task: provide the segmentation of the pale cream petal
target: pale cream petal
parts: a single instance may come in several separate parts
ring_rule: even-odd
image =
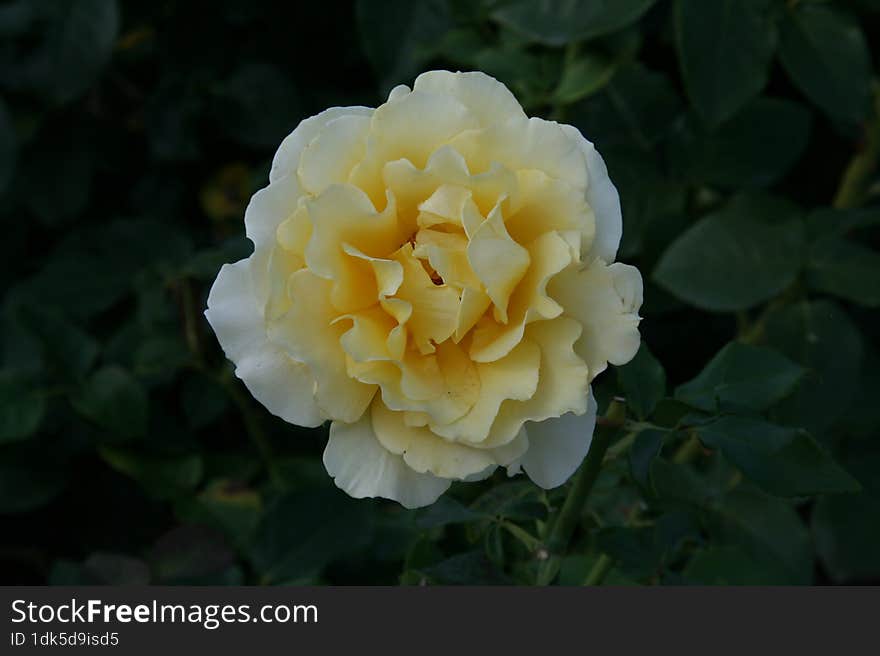
[[[349,107],[333,107],[303,121],[283,140],[274,156],[269,176],[270,184],[295,173],[299,165],[302,151],[321,130],[329,122],[340,117],[349,115],[364,116],[369,116],[375,111],[371,108],[357,106]]]
[[[410,509],[431,505],[449,488],[451,481],[425,473],[418,473],[406,464],[401,456],[391,453],[381,445],[373,431],[370,415],[366,412],[363,417],[355,423],[332,422],[330,429],[330,436],[323,455],[323,461],[326,469],[338,487],[354,498],[368,498],[379,497],[393,500]]]
[[[317,195],[332,184],[342,184],[347,182],[350,172],[364,158],[371,119],[370,115],[344,115],[328,122],[303,150],[297,172],[298,178],[304,190]]]
[[[245,384],[253,396],[272,413],[291,423],[312,427],[320,425],[326,418],[314,401],[314,379],[307,365],[294,360],[269,340],[261,308],[257,305],[247,259],[231,264],[227,264],[222,267],[210,291],[205,316],[212,327],[226,355],[236,366],[236,374]]]
[[[606,369],[609,362],[616,365],[626,364],[637,352],[640,343],[638,311],[642,301],[642,278],[636,268],[618,262],[610,266],[598,258],[582,269],[570,269],[555,277],[548,287],[550,294],[563,306],[565,314],[578,320],[583,325],[583,333],[574,348],[589,366],[591,379]]]
[[[345,354],[340,344],[340,339],[348,327],[344,322],[333,322],[339,315],[330,302],[332,283],[317,276],[305,268],[291,275],[289,290],[293,302],[290,310],[269,325],[269,336],[292,357],[309,365],[316,381],[314,393],[317,405],[330,419],[353,422],[360,418],[375,394],[376,387],[351,378],[347,371]]]
[[[303,196],[296,210],[287,218],[280,223],[276,231],[277,244],[285,250],[305,261],[305,251],[312,232],[311,220]]]
[[[589,258],[598,257],[607,262],[614,262],[623,231],[621,207],[618,193],[608,174],[606,165],[593,143],[585,139],[578,129],[569,125],[563,125],[562,128],[569,137],[580,148],[587,166],[589,179],[585,198],[595,213],[596,229],[596,236],[591,249],[587,254]]]
[[[420,74],[414,84],[414,90],[424,91],[456,98],[475,115],[483,126],[505,121],[513,118],[525,120],[526,116],[517,100],[504,84],[482,72],[461,72],[453,73],[448,71],[436,70]]]
[[[497,464],[489,450],[478,449],[448,441],[434,434],[426,428],[407,426],[402,413],[389,410],[382,402],[372,404],[372,414],[373,428],[381,444],[391,452],[402,456],[407,465],[421,473],[429,473],[443,478],[464,479]]]
[[[545,489],[555,488],[565,483],[578,468],[588,452],[591,444],[596,422],[597,408],[595,400],[590,392],[586,412],[580,415],[568,413],[556,418],[550,418],[535,424],[528,424],[529,446],[519,463],[533,482]]]
[[[496,447],[491,449],[494,458],[500,466],[510,467],[519,461],[527,452],[529,448],[530,442],[525,426],[523,426],[515,436],[509,441]]]
[[[261,305],[266,304],[270,291],[270,285],[268,268],[271,255],[277,246],[276,232],[280,224],[297,210],[299,199],[304,195],[294,175],[280,179],[255,193],[249,202],[245,212],[245,229],[247,237],[254,243],[254,253],[248,260],[257,301]]]

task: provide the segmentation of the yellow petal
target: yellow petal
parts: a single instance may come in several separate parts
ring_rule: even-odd
[[[528,270],[530,261],[529,252],[511,238],[506,229],[501,214],[500,205],[496,207],[476,230],[467,248],[467,255],[472,269],[480,280],[498,312],[503,323],[507,323],[507,306],[512,292]]]
[[[475,368],[479,376],[481,393],[477,401],[467,414],[454,422],[447,424],[432,423],[431,428],[434,433],[446,438],[464,442],[485,448],[499,446],[493,443],[484,443],[502,403],[509,399],[524,401],[534,396],[539,380],[539,369],[541,361],[541,350],[534,342],[526,340],[517,345],[507,356],[491,363],[478,363]]]
[[[377,389],[374,385],[364,384],[348,375],[345,354],[340,345],[340,338],[348,327],[340,323],[333,323],[338,314],[330,302],[332,283],[317,276],[306,268],[291,274],[289,287],[292,303],[290,310],[268,325],[270,338],[296,360],[308,364],[316,380],[315,397],[317,404],[328,417],[348,422],[356,421],[368,406]]]
[[[470,355],[477,362],[487,362],[499,359],[508,353],[522,338],[527,324],[538,319],[551,319],[562,313],[562,307],[546,293],[549,281],[572,262],[572,252],[570,246],[557,232],[547,232],[527,246],[532,263],[511,299],[508,325],[502,325],[486,317],[474,329]]]
[[[434,434],[426,428],[409,426],[405,423],[403,413],[391,411],[382,402],[375,402],[372,406],[372,419],[373,429],[380,443],[390,452],[402,456],[406,464],[418,473],[430,473],[441,478],[462,479],[480,472],[498,464],[489,450],[477,449],[448,441]]]
[[[333,281],[331,299],[334,307],[342,313],[356,311],[377,302],[378,292],[370,264],[359,257],[352,257],[344,251],[343,245],[347,244],[366,256],[381,258],[394,251],[405,238],[398,224],[393,196],[382,212],[377,212],[363,192],[349,185],[333,185],[314,199],[306,202],[313,229],[305,253],[307,266],[318,276]]]
[[[606,369],[608,362],[618,365],[626,364],[635,354],[640,343],[638,310],[642,302],[642,279],[636,268],[620,263],[608,265],[598,258],[584,268],[566,271],[554,278],[549,287],[550,294],[564,307],[565,314],[578,320],[583,325],[583,333],[575,346],[576,350],[588,365],[591,379]]]
[[[329,121],[303,150],[297,171],[298,178],[303,188],[313,194],[319,194],[332,184],[342,184],[347,182],[349,174],[356,164],[364,158],[367,137],[372,119],[369,115],[345,115]]]
[[[490,443],[502,443],[516,435],[525,421],[539,422],[552,417],[558,417],[570,411],[579,416],[586,411],[589,391],[587,366],[574,351],[573,344],[580,337],[581,328],[577,321],[562,316],[552,320],[540,321],[530,324],[526,331],[526,337],[536,343],[542,352],[538,386],[535,393],[528,401],[504,401],[492,427],[489,438]]]
[[[394,259],[402,264],[404,273],[403,282],[395,297],[409,302],[412,307],[412,314],[407,325],[416,344],[422,353],[430,353],[434,351],[434,344],[438,344],[448,339],[454,333],[459,302],[459,294],[449,285],[435,285],[418,259],[413,256],[411,247],[408,243],[394,255]]]

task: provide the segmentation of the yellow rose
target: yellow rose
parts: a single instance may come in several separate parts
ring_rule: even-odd
[[[618,194],[596,149],[574,127],[527,116],[507,87],[485,74],[432,71],[419,76],[412,88],[397,86],[380,108],[332,108],[302,122],[282,143],[273,161],[268,186],[253,196],[245,215],[246,232],[256,247],[250,258],[222,267],[210,293],[206,315],[238,376],[269,411],[294,424],[313,427],[332,420],[323,462],[338,486],[354,497],[386,497],[412,508],[433,503],[454,480],[479,481],[503,465],[511,476],[522,469],[542,488],[558,487],[575,471],[589,449],[597,412],[588,383],[610,364],[625,364],[638,350],[642,279],[636,268],[613,262],[622,232]]]

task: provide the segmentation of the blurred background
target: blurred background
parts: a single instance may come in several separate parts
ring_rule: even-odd
[[[685,402],[710,412],[682,391],[732,339],[759,345],[784,358],[793,383],[767,389],[776,372],[757,368],[758,401],[744,404],[772,425],[800,428],[847,473],[821,469],[818,484],[786,486],[818,461],[813,451],[779,472],[703,446],[680,461],[662,444],[636,439],[640,451],[613,453],[561,567],[558,583],[581,583],[602,557],[613,562],[606,583],[880,583],[880,360],[877,349],[880,274],[877,160],[880,130],[873,88],[877,57],[868,45],[880,42],[880,1],[814,2],[807,0],[368,0],[353,2],[15,0],[0,3],[0,179],[2,343],[0,353],[0,584],[124,583],[521,583],[533,580],[542,526],[567,490],[544,493],[525,480],[497,477],[478,485],[458,486],[432,509],[413,513],[383,501],[353,501],[336,489],[319,462],[327,431],[298,429],[267,414],[234,377],[202,315],[208,289],[221,264],[249,254],[242,216],[251,193],[265,185],[274,149],[300,120],[332,105],[379,105],[392,87],[432,68],[485,71],[507,84],[530,114],[574,124],[598,147],[622,196],[625,231],[619,259],[638,266],[646,278],[642,352],[633,365],[601,376],[597,392],[603,407],[614,394],[626,394],[633,416],[676,428]]]

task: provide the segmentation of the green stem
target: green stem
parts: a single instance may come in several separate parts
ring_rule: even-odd
[[[838,209],[848,209],[860,206],[865,200],[865,188],[868,180],[875,170],[880,153],[880,85],[875,85],[874,96],[874,110],[873,115],[865,126],[865,139],[863,147],[853,156],[843,174],[832,205]]]
[[[573,485],[562,507],[552,523],[546,543],[549,557],[540,565],[536,581],[538,585],[548,585],[556,576],[560,563],[560,556],[565,551],[579,521],[583,508],[597,478],[607,450],[611,443],[613,432],[599,429],[595,433],[589,451],[577,474]],[[609,416],[622,411],[617,402],[613,402],[609,412]]]
[[[612,558],[603,553],[596,562],[589,573],[583,584],[585,586],[594,586],[601,585],[605,577],[612,568],[614,562]]]

